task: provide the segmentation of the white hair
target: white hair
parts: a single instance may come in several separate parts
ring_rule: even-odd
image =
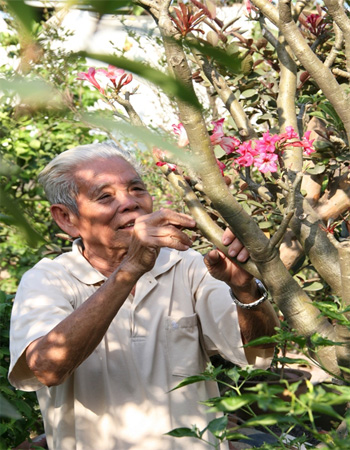
[[[76,168],[83,163],[100,158],[106,159],[116,157],[120,157],[129,162],[141,177],[142,171],[141,167],[132,154],[120,148],[112,141],[106,141],[104,142],[79,146],[65,151],[55,157],[41,172],[38,178],[39,182],[43,185],[47,198],[51,204],[62,204],[68,207],[74,214],[79,215],[76,199],[78,192],[78,188],[74,174]]]

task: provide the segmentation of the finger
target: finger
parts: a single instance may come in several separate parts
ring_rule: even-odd
[[[210,251],[205,255],[204,260],[207,266],[209,265],[212,266],[220,262],[221,258],[219,251],[215,249],[214,249]]]
[[[235,236],[232,231],[228,228],[226,228],[222,236],[222,243],[226,246],[230,245],[233,241],[235,238]]]
[[[244,246],[240,252],[239,252],[237,256],[237,260],[240,262],[244,262],[248,260],[250,256],[248,251]]]
[[[244,247],[242,243],[236,238],[234,238],[234,239],[230,245],[229,244],[228,252],[229,256],[234,257],[235,257],[241,252]]]
[[[161,225],[156,226],[147,222],[139,222],[134,229],[134,235],[143,245],[155,247],[168,247],[183,251],[186,250],[192,246],[192,241],[189,236],[174,225],[161,226]]]
[[[190,228],[194,228],[196,224],[195,220],[190,216],[186,214],[177,212],[173,210],[167,209],[161,209],[155,213],[161,225],[173,225],[177,227]]]

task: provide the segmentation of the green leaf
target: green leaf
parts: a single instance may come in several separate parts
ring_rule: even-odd
[[[247,89],[249,90],[242,91],[241,95],[245,98],[249,98],[255,96],[257,93],[256,89]]]
[[[246,405],[250,404],[255,401],[255,396],[251,394],[242,394],[244,395],[233,397],[224,397],[215,402],[214,410],[217,411],[225,411],[229,412],[234,411],[241,408]]]
[[[264,337],[257,338],[249,342],[242,347],[246,347],[262,345],[267,344],[276,343],[278,339],[277,336],[262,336]]]
[[[333,417],[339,420],[341,420],[343,419],[341,415],[340,415],[329,405],[322,403],[312,402],[312,408],[313,412],[315,412],[328,415],[329,416]]]
[[[260,229],[266,229],[270,228],[275,224],[271,221],[266,221],[262,222],[259,222],[258,224]]]
[[[249,438],[249,437],[245,435],[240,433],[227,431],[226,435],[225,436],[226,440],[233,441],[244,440],[248,440]]]
[[[209,430],[214,436],[219,437],[227,427],[228,419],[227,415],[225,415],[221,417],[213,420],[209,422],[208,427]]]
[[[0,90],[9,93],[14,93],[20,96],[22,101],[29,105],[42,106],[55,105],[56,107],[60,107],[57,91],[47,83],[41,80],[29,80],[19,76],[11,80],[0,78]]]
[[[0,411],[0,417],[6,417],[15,419],[19,419],[21,417],[20,415],[12,405],[1,395],[0,396],[0,406],[1,404]]]
[[[279,416],[270,414],[268,415],[260,415],[257,417],[248,419],[245,423],[245,426],[249,427],[262,426],[270,426],[275,424],[279,422]]]
[[[345,129],[344,128],[343,122],[340,119],[334,108],[331,104],[327,102],[320,105],[320,109],[326,113],[333,121],[335,125],[341,129]]]
[[[5,0],[9,10],[18,20],[27,32],[31,34],[33,27],[34,22],[39,22],[38,9],[29,5],[23,0]]]
[[[325,172],[326,168],[326,166],[322,164],[317,164],[313,167],[309,167],[311,168],[306,169],[306,172],[314,175],[320,174]]]
[[[13,223],[23,232],[24,236],[27,241],[29,246],[36,247],[40,243],[44,242],[43,238],[40,234],[35,231],[25,218],[16,200],[9,196],[2,186],[0,186],[0,206],[6,209],[9,215],[13,217]]]
[[[238,55],[234,55],[229,48],[227,52],[217,47],[212,46],[204,43],[198,43],[198,41],[190,40],[189,39],[184,41],[190,48],[195,49],[201,53],[211,58],[221,65],[228,69],[235,74],[239,74],[242,73],[241,64],[242,66],[242,59]]]
[[[199,438],[198,433],[190,428],[182,427],[180,428],[178,428],[174,429],[167,433],[164,433],[167,435],[179,438],[182,437],[192,437]]]
[[[323,289],[324,287],[322,283],[318,282],[313,282],[311,283],[305,283],[303,288],[307,291],[318,291]]]
[[[103,130],[107,130],[111,133],[115,134],[117,133],[126,135],[134,141],[137,140],[146,144],[150,149],[154,147],[169,151],[185,165],[195,167],[196,161],[195,155],[193,153],[187,152],[177,146],[170,140],[152,131],[145,127],[139,127],[120,121],[116,121],[115,119],[103,117],[98,113],[87,113],[82,115],[82,120]]]
[[[133,7],[133,2],[130,0],[76,0],[72,3],[79,7],[85,7],[90,10],[95,11],[102,15],[106,14],[110,14],[117,13],[119,9],[129,7]]]
[[[326,114],[320,111],[313,111],[315,112],[310,112],[309,115],[312,116],[317,117],[324,120],[326,119]]]
[[[199,382],[208,380],[209,378],[208,376],[202,375],[194,375],[196,376],[191,376],[186,378],[180,382],[177,386],[172,389],[171,391],[173,391],[182,387]]]
[[[318,333],[314,333],[311,337],[310,339],[313,346],[317,347],[318,346],[326,346],[343,345],[342,343],[333,341],[323,337],[319,334]]]
[[[276,361],[280,362],[282,364],[290,364],[309,365],[309,363],[307,360],[300,358],[296,358],[282,357],[280,358],[276,358]]]
[[[138,61],[133,61],[123,57],[119,57],[111,55],[82,52],[79,52],[79,55],[84,57],[93,59],[104,62],[133,73],[151,82],[162,89],[169,97],[176,97],[181,100],[194,106],[199,109],[203,109],[197,98],[193,90],[187,87],[182,81],[178,80],[171,76],[165,74],[159,70],[153,68],[145,63]]]

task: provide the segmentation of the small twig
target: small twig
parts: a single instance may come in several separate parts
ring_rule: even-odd
[[[349,78],[350,80],[350,73],[346,71],[344,71],[338,68],[334,68],[333,70],[332,68],[332,74],[333,72],[336,76],[337,75],[341,76],[345,78]]]
[[[288,227],[290,221],[294,214],[294,209],[293,211],[289,211],[284,217],[280,225],[277,230],[273,235],[270,240],[270,246],[273,248],[278,248],[281,244]]]

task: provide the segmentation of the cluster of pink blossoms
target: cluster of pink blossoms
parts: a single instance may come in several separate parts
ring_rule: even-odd
[[[306,132],[302,140],[300,140],[298,134],[294,131],[293,127],[286,127],[286,132],[281,134],[271,135],[269,131],[263,133],[262,139],[246,141],[240,144],[234,151],[240,155],[235,159],[235,163],[239,166],[249,167],[253,165],[255,167],[262,173],[275,172],[278,170],[278,161],[279,157],[287,147],[302,147],[305,155],[309,156],[315,151],[312,146],[314,140],[309,140],[311,131]]]
[[[85,80],[89,82],[95,86],[99,91],[102,95],[106,95],[104,89],[100,86],[99,82],[95,78],[98,73],[101,73],[111,81],[113,86],[116,91],[118,91],[124,86],[130,83],[133,78],[132,74],[128,74],[122,69],[117,68],[109,64],[107,71],[106,69],[95,69],[94,67],[90,67],[87,72],[80,72],[76,78],[80,80]]]
[[[210,135],[210,139],[213,146],[218,145],[229,155],[234,154],[234,163],[241,167],[246,167],[255,166],[261,173],[274,172],[278,171],[278,163],[279,157],[283,152],[286,147],[302,147],[305,154],[308,156],[315,151],[312,146],[314,140],[310,140],[310,131],[306,132],[302,140],[300,140],[298,134],[294,131],[293,127],[286,127],[285,133],[270,135],[270,131],[264,132],[261,139],[242,142],[237,138],[224,135],[223,126],[224,118],[213,122],[214,127]],[[178,147],[186,147],[189,143],[187,135],[184,127],[181,123],[177,125],[173,125],[173,131],[178,137]],[[162,166],[166,164],[172,171],[176,170],[176,165],[161,161],[156,164]],[[220,169],[222,174],[225,166],[221,161],[217,160]]]

